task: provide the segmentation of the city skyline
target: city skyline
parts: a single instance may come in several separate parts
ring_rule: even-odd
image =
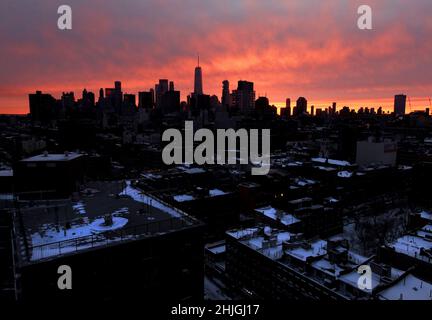
[[[200,53],[204,92],[221,98],[223,80],[228,79],[233,85],[239,80],[254,81],[257,96],[267,96],[272,104],[282,107],[286,98],[307,97],[310,106],[327,107],[335,100],[340,108],[346,104],[352,108],[382,106],[385,111],[392,111],[394,94],[405,94],[410,98],[412,106],[407,111],[423,110],[429,106],[432,84],[430,73],[430,59],[432,48],[426,37],[432,30],[432,25],[427,18],[431,10],[428,1],[418,0],[414,4],[391,1],[369,1],[374,13],[374,29],[369,31],[358,30],[356,23],[358,2],[329,1],[325,6],[315,1],[282,3],[275,0],[263,3],[252,1],[226,3],[188,0],[187,3],[166,5],[150,1],[143,3],[128,1],[123,11],[116,2],[69,3],[73,9],[73,30],[61,31],[56,28],[56,8],[59,1],[47,1],[37,6],[5,0],[1,5],[4,16],[0,36],[5,49],[0,54],[0,66],[3,71],[0,77],[0,113],[28,113],[28,93],[41,90],[59,97],[63,91],[80,92],[83,88],[95,92],[118,79],[123,81],[125,92],[136,94],[151,87],[161,78],[174,79],[183,101],[193,90],[193,70],[196,66],[196,52]]]

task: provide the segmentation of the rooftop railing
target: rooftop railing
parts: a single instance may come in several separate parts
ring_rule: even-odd
[[[197,221],[187,216],[185,217],[174,217],[162,220],[154,221],[143,224],[120,229],[107,231],[93,234],[87,236],[34,246],[30,245],[26,262],[29,263],[41,260],[92,248],[100,247],[122,242],[143,239],[158,234],[185,229],[197,224]]]

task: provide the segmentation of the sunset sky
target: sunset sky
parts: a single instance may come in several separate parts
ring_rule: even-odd
[[[160,77],[174,80],[177,89],[182,91],[182,100],[193,90],[193,75],[197,54],[200,54],[205,93],[221,96],[222,80],[228,79],[233,90],[239,79],[254,81],[257,96],[267,94],[271,103],[279,104],[289,97],[293,100],[302,95],[318,107],[337,101],[339,106],[349,104],[353,107],[364,105],[390,107],[394,94],[404,93],[411,97],[413,110],[428,107],[432,89],[432,0],[325,0],[80,0],[1,0],[0,8],[0,113],[28,113],[28,93],[38,90],[51,93],[58,99],[62,91],[73,91],[79,97],[83,88],[96,92],[101,87],[112,87],[115,80],[122,80],[124,92],[133,93],[153,87]],[[73,30],[63,32],[57,28],[57,7],[62,4],[71,5],[73,12]],[[373,30],[367,31],[357,29],[357,6],[367,4],[373,8]]]

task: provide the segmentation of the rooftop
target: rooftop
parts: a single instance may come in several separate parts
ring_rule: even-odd
[[[256,211],[257,212],[273,220],[278,221],[287,226],[290,225],[300,222],[301,221],[291,214],[287,213],[286,212],[282,210],[276,209],[270,206],[269,206],[267,207],[266,207],[255,209]]]
[[[213,254],[216,255],[225,253],[226,249],[225,241],[220,241],[218,242],[206,245],[206,249]]]
[[[425,282],[410,274],[404,277],[392,286],[380,292],[379,297],[382,300],[432,300],[432,284]]]
[[[268,227],[259,226],[252,228],[233,230],[226,233],[241,243],[273,260],[285,267],[297,272],[302,276],[306,276],[313,282],[321,285],[348,299],[362,298],[352,293],[346,286],[365,292],[367,297],[372,298],[378,296],[382,299],[398,299],[402,291],[406,293],[405,299],[427,298],[432,300],[432,284],[422,282],[407,271],[400,270],[387,265],[375,262],[374,257],[365,257],[350,250],[347,241],[342,237],[333,237],[328,240],[317,239],[313,240],[303,240],[297,235]],[[371,267],[372,275],[372,289],[359,289],[358,282],[361,276],[357,268],[362,265],[367,265]],[[307,264],[311,268],[304,268]]]
[[[401,277],[404,273],[404,271],[391,267],[390,268],[390,273],[388,279],[373,271],[372,272],[372,284],[371,282],[372,290],[366,289],[368,288],[362,290],[371,294],[380,286],[384,284],[388,281],[389,282],[396,280]],[[339,279],[346,284],[355,288],[358,288],[358,281],[362,275],[357,272],[357,270],[353,270],[352,272],[342,275]]]
[[[192,201],[201,198],[210,198],[224,195],[229,194],[226,192],[216,188],[210,189],[206,189],[199,187],[192,191],[182,194],[174,195],[173,198],[176,202],[183,202]]]
[[[72,153],[56,154],[47,154],[47,153],[35,156],[21,160],[23,162],[40,162],[53,161],[57,162],[62,161],[70,161],[79,158],[83,156],[82,154],[78,153],[70,152]]]
[[[428,239],[428,238],[417,235],[405,235],[387,246],[394,249],[398,253],[404,254],[425,262],[431,263],[431,259],[432,257],[431,253],[432,249],[432,239]]]
[[[331,261],[327,256],[319,260],[312,262],[312,267],[323,272],[335,277],[339,277],[344,271],[348,270],[352,270],[361,265],[367,262],[370,259],[365,257],[351,251],[344,249],[342,249],[347,251],[347,259],[342,263],[335,263]]]
[[[353,166],[352,164],[347,161],[330,159],[318,157],[319,158],[312,158],[312,162],[327,164],[342,167]]]
[[[89,184],[76,199],[37,203],[22,202],[20,210],[23,220],[24,235],[21,233],[18,242],[21,261],[29,263],[44,259],[123,241],[129,241],[158,234],[170,232],[189,227],[198,223],[195,219],[190,217],[185,213],[171,206],[152,196],[142,193],[129,182],[97,182]]]
[[[9,170],[0,170],[0,177],[13,177],[13,170],[11,169],[7,169]]]
[[[327,241],[319,239],[318,240],[307,242],[293,247],[285,250],[286,254],[296,259],[306,262],[310,258],[314,258],[318,257],[323,256],[327,253]]]

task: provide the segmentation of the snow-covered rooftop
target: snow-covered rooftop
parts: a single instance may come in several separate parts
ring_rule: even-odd
[[[343,178],[351,178],[353,175],[353,173],[348,171],[341,171],[337,173],[338,177]]]
[[[300,222],[301,221],[291,214],[287,213],[284,211],[277,209],[274,208],[270,206],[265,207],[256,209],[256,211],[273,220],[278,221],[287,226],[290,225]]]
[[[432,260],[431,258],[422,254],[422,250],[428,250],[429,252],[432,248],[432,239],[427,239],[423,237],[412,235],[406,235],[389,244],[389,247],[394,249],[396,252],[404,254],[426,262],[431,262]]]
[[[347,261],[342,264],[333,263],[326,257],[319,260],[313,262],[311,265],[315,268],[335,277],[339,276],[341,272],[351,269],[355,268],[355,267],[364,263],[369,259],[354,252],[347,250]]]
[[[175,201],[180,202],[182,202],[191,201],[195,199],[195,197],[191,195],[185,194],[181,194],[183,195],[177,195],[173,197]]]
[[[13,175],[13,170],[11,169],[7,169],[9,170],[0,170],[0,177],[12,177]]]
[[[339,277],[339,280],[350,286],[357,288],[359,288],[358,283],[359,280],[362,275],[363,274],[358,273],[357,269],[356,269],[351,272],[343,275]],[[371,294],[379,285],[383,284],[382,281],[382,276],[376,273],[377,272],[372,272],[371,290],[369,289],[363,289],[363,291]],[[395,268],[391,268],[390,271],[390,278],[391,280],[395,280],[402,276],[404,273],[404,271]]]
[[[20,252],[24,260],[34,261],[58,255],[96,247],[115,242],[134,239],[138,237],[167,232],[193,225],[196,221],[181,211],[152,196],[143,193],[128,182],[100,182],[94,183],[81,194],[78,199],[36,203],[32,204],[22,202],[23,225],[28,242],[30,256],[26,257],[25,243],[21,242]]]
[[[21,160],[23,162],[42,162],[51,161],[55,162],[62,161],[70,161],[79,158],[83,156],[82,154],[78,153],[70,152],[72,153],[54,154],[43,154],[35,156]]]
[[[312,158],[313,163],[314,162],[321,163],[325,164],[326,163],[330,165],[338,166],[342,167],[351,166],[353,165],[347,161],[341,160],[330,159],[318,157],[316,158]]]
[[[425,211],[424,211],[420,212],[420,214],[421,218],[432,221],[432,213]]]
[[[194,174],[205,173],[206,171],[202,168],[193,167],[183,166],[178,167],[178,168],[188,174]]]
[[[315,241],[307,243],[308,244],[296,246],[292,248],[288,249],[285,250],[285,253],[293,257],[302,261],[306,261],[309,258],[313,257],[317,257],[325,255],[327,252],[327,242],[324,240],[319,239]]]
[[[418,278],[410,274],[409,274],[405,277],[404,277],[390,287],[380,292],[379,297],[382,300],[432,300],[432,284],[421,280]]]

